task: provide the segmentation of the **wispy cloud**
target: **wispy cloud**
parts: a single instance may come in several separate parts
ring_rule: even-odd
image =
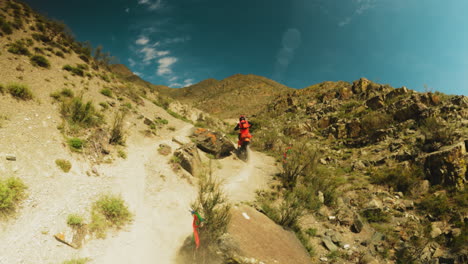
[[[149,10],[153,11],[161,9],[163,6],[162,0],[153,0],[155,1],[147,0],[138,0],[138,4],[141,5],[145,5],[147,6]]]
[[[342,27],[347,25],[351,22],[354,17],[361,15],[366,11],[375,7],[377,0],[353,0],[353,2],[355,6],[351,15],[348,16],[341,20],[338,24],[338,26]]]
[[[142,73],[138,72],[133,72],[134,74],[140,77],[144,77],[144,75]]]
[[[193,79],[186,79],[184,82],[184,86],[186,87],[192,85],[194,81]]]
[[[273,78],[279,81],[283,76],[294,57],[295,51],[301,44],[301,32],[294,28],[290,28],[283,34],[282,41],[282,47],[277,53],[275,66]]]
[[[136,64],[136,62],[131,58],[128,59],[130,67],[134,67]]]
[[[158,60],[159,65],[157,70],[157,74],[160,76],[169,75],[173,73],[172,68],[171,70],[172,65],[178,61],[179,60],[175,57],[164,57]]]
[[[153,47],[145,46],[139,50],[139,53],[143,54],[143,61],[146,62],[150,62],[150,61],[159,57],[165,56],[169,54],[170,52],[166,50],[162,51],[160,51]]]
[[[149,40],[145,35],[144,37],[143,35],[139,37],[135,42],[136,44],[141,45],[146,45],[149,41]]]
[[[130,11],[130,8],[126,8],[125,11],[127,13],[131,12]]]

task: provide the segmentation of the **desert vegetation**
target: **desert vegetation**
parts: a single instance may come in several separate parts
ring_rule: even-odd
[[[0,179],[0,215],[6,215],[11,213],[15,211],[19,204],[26,196],[25,192],[27,188],[23,181],[19,178],[13,177],[8,178]]]

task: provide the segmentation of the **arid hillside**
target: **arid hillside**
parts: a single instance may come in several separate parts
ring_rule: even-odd
[[[213,79],[208,79],[188,87],[177,89],[161,90],[161,93],[169,96],[181,102],[191,104],[195,107],[202,110],[222,118],[235,118],[242,114],[255,114],[262,110],[273,98],[280,94],[294,90],[276,82],[260,76],[236,74],[220,81]]]

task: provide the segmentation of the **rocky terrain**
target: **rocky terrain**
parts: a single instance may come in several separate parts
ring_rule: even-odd
[[[420,93],[404,87],[395,88],[362,78],[354,82],[325,82],[301,89],[292,89],[261,76],[236,74],[223,80],[209,79],[183,89],[174,89],[144,81],[122,64],[109,65],[109,56],[85,43],[76,42],[65,25],[37,14],[26,5],[13,1],[0,1],[0,245],[0,263],[203,263],[468,263],[467,232],[468,97],[432,92]],[[236,157],[234,123],[239,114],[245,114],[254,125],[252,132],[254,136],[249,160],[245,163]],[[201,246],[196,250],[192,238],[192,218],[188,208],[198,209],[207,220],[200,228]]]

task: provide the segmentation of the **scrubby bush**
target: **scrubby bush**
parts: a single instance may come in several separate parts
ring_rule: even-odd
[[[65,58],[64,53],[60,51],[58,51],[54,54],[62,58]]]
[[[421,168],[416,165],[412,165],[408,167],[403,167],[399,166],[395,168],[386,168],[377,170],[371,173],[372,174],[370,179],[371,183],[376,184],[383,185],[387,186],[391,188],[395,191],[399,191],[404,193],[409,194],[412,189],[424,178],[424,174]]]
[[[123,123],[125,116],[125,112],[115,113],[113,124],[110,133],[111,135],[109,141],[110,144],[117,144],[121,145],[125,144],[125,141],[123,127]]]
[[[104,88],[100,90],[100,93],[104,95],[104,96],[111,97],[112,97],[112,91],[108,88]]]
[[[84,220],[82,216],[75,214],[69,214],[67,218],[67,224],[71,227],[75,228],[80,227],[83,225],[84,225]]]
[[[24,100],[31,100],[33,97],[31,90],[28,87],[28,86],[21,84],[17,84],[13,83],[8,85],[7,88],[9,92],[13,97]]]
[[[113,195],[102,195],[93,205],[92,210],[94,214],[98,214],[103,215],[107,225],[113,226],[120,227],[132,220],[132,215],[124,201],[121,197]]]
[[[69,172],[72,166],[70,162],[67,160],[61,159],[57,159],[55,162],[58,167],[62,169],[62,171],[66,172],[67,173]]]
[[[74,93],[71,89],[67,88],[65,88],[61,90],[60,94],[65,97],[72,98],[74,97]]]
[[[127,157],[127,153],[126,152],[122,150],[118,150],[118,156],[121,158],[126,159]]]
[[[442,120],[435,117],[430,117],[423,120],[420,125],[419,129],[425,137],[425,144],[430,144],[434,145],[428,151],[435,151],[440,147],[444,145],[448,145],[453,143],[454,136],[450,127],[448,124],[444,124]]]
[[[69,139],[68,140],[68,144],[70,147],[72,151],[81,152],[84,146],[84,141],[78,138],[71,138]]]
[[[389,214],[390,213],[385,212],[382,210],[378,208],[374,209],[367,209],[362,212],[362,216],[370,223],[389,222],[390,222],[391,218]]]
[[[31,63],[33,66],[37,66],[45,68],[50,68],[50,62],[44,57],[40,55],[35,55],[30,58]]]
[[[195,201],[190,206],[203,217],[206,221],[199,229],[199,233],[200,239],[207,247],[211,244],[217,243],[218,240],[226,231],[231,218],[230,211],[231,206],[228,203],[227,197],[221,188],[221,184],[210,176],[205,176],[201,175],[198,187],[198,195]]]
[[[68,65],[65,65],[61,68],[64,70],[72,72],[73,75],[84,76],[84,72],[83,69],[82,69],[78,67],[74,67],[70,65],[66,64]]]
[[[295,144],[290,144],[290,147],[287,147],[282,154],[283,156],[282,164],[282,168],[280,174],[280,178],[285,188],[290,189],[294,188],[296,185],[300,176],[305,176],[316,167],[317,161],[317,153],[305,144],[299,142]]]
[[[9,35],[13,33],[13,31],[9,22],[8,22],[2,17],[0,17],[0,28],[5,34]]]
[[[21,179],[13,177],[5,179],[0,179],[0,214],[6,214],[14,211],[16,207],[21,200],[25,198],[25,194],[26,186]]]
[[[8,52],[19,55],[23,55],[30,56],[31,54],[28,48],[26,47],[24,42],[22,41],[16,41],[16,42],[9,44]]]
[[[61,113],[63,117],[73,124],[76,124],[83,127],[89,127],[94,126],[99,124],[102,119],[102,115],[98,114],[91,101],[84,103],[81,98],[74,97],[68,100],[63,100],[61,108]]]
[[[374,112],[370,112],[362,118],[361,125],[361,126],[367,135],[371,135],[375,133],[377,130],[387,128],[394,123],[393,118],[390,114],[377,112],[372,111]]]

